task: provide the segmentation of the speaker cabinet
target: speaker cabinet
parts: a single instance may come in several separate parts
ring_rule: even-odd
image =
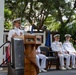
[[[24,49],[23,40],[21,39],[12,39],[12,48],[11,46],[12,50],[11,48],[12,52],[12,65],[14,69],[23,69],[24,67]]]

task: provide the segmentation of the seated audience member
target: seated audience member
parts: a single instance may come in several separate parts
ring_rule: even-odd
[[[40,47],[39,45],[36,51],[36,61],[39,68],[39,72],[43,71],[41,72],[46,72],[48,71],[43,68],[46,68],[46,56],[42,54],[40,54],[41,50],[40,51]],[[40,60],[41,58],[41,62],[40,64]]]
[[[60,36],[61,35],[57,34],[55,35],[54,36],[54,41],[51,46],[52,50],[58,52],[59,59],[60,63],[60,68],[61,70],[72,69],[69,67],[70,63],[70,55],[65,51],[64,50],[62,46],[62,44],[63,43],[59,42],[60,38]],[[63,66],[65,66],[64,63],[64,58],[66,58],[66,68]]]
[[[75,68],[75,64],[76,52],[75,47],[74,49],[72,42],[71,44],[70,39],[71,35],[70,34],[66,34],[65,37],[66,40],[65,41],[63,44],[63,46],[64,50],[65,50],[70,54],[72,61],[72,68]]]

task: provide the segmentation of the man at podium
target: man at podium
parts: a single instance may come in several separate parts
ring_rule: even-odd
[[[12,23],[13,23],[13,29],[9,31],[8,36],[8,41],[12,42],[11,41],[11,38],[15,38],[15,36],[18,36],[23,35],[23,30],[20,29],[21,25],[21,18],[16,18],[18,19],[14,19]],[[6,52],[6,57],[8,60],[6,61],[10,62],[10,57],[9,59],[10,55],[10,44],[9,44],[7,49]],[[18,38],[17,37],[17,39],[18,39]]]
[[[8,41],[11,41],[11,38],[15,37],[13,36],[18,36],[23,35],[23,30],[20,29],[21,25],[21,18],[18,18],[13,20],[13,25],[14,29],[10,30],[8,34]]]

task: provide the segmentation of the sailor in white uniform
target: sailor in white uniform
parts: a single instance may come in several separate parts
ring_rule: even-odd
[[[65,34],[66,41],[63,43],[63,47],[65,51],[66,49],[67,53],[68,51],[71,56],[72,64],[72,68],[75,68],[75,64],[76,52],[75,47],[74,49],[72,42],[71,44],[70,39],[71,35],[69,34]]]
[[[13,36],[18,36],[23,35],[23,30],[20,30],[21,22],[21,18],[18,18],[13,20],[14,29],[10,30],[8,34],[8,41],[11,41],[11,38],[15,37]]]
[[[13,29],[9,31],[8,35],[8,39],[7,37],[8,41],[12,42],[11,41],[11,37],[12,38],[19,40],[23,40],[22,39],[16,38],[13,37],[23,35],[23,30],[20,30],[21,24],[21,19],[19,18],[15,19],[13,21],[13,26],[14,28]],[[10,44],[8,44],[8,47],[6,51],[6,54],[9,54],[6,56],[8,60],[8,57],[10,57],[10,48]],[[9,59],[8,62],[10,62],[10,58]],[[12,59],[11,60],[12,62]]]
[[[59,42],[60,38],[60,36],[61,35],[58,34],[54,35],[54,37],[55,41],[53,42],[51,46],[52,50],[58,52],[59,59],[60,63],[60,68],[61,70],[72,69],[69,67],[70,63],[70,55],[65,51],[64,50],[62,46],[62,44],[63,43]],[[64,58],[66,58],[66,69],[64,66]]]
[[[47,70],[45,70],[46,66],[46,56],[40,53],[41,52],[40,47],[39,45],[36,51],[36,61],[39,68],[39,72],[43,71],[41,72],[47,72]],[[39,59],[40,60],[41,58],[41,65],[40,63]]]

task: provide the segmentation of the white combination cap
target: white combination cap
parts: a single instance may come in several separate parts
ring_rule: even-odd
[[[56,35],[53,36],[55,37],[60,37],[60,34],[56,34]]]
[[[65,34],[65,37],[71,37],[71,35],[69,34]]]
[[[17,21],[20,21],[21,19],[22,18],[17,18],[12,21],[13,23]]]

